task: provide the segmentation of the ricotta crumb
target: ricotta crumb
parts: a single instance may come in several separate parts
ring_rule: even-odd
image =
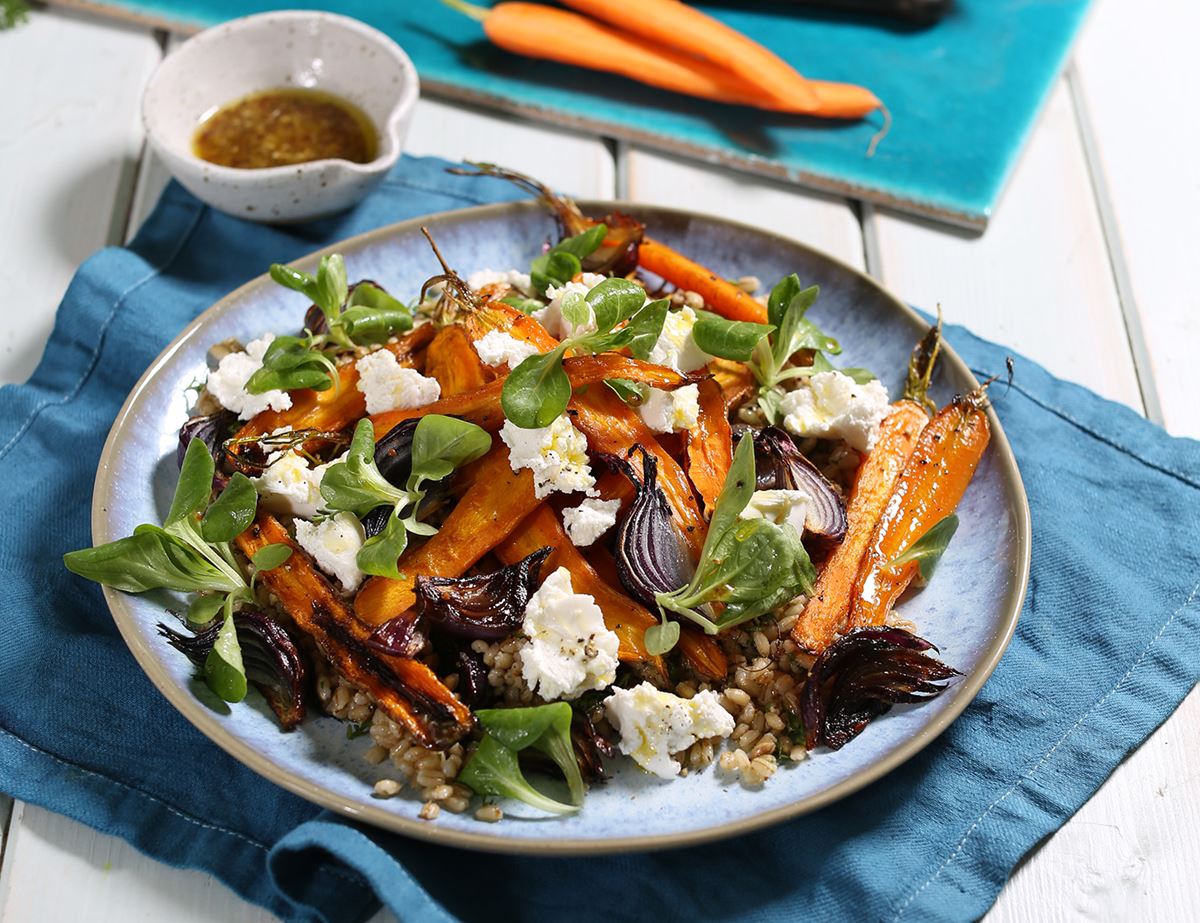
[[[529,343],[518,339],[503,331],[493,329],[472,344],[481,362],[491,367],[506,365],[512,370],[526,358],[539,352],[536,347]]]
[[[508,285],[522,294],[528,296],[532,290],[530,275],[516,270],[500,271],[489,269],[484,269],[471,274],[467,280],[467,285],[473,290],[477,291],[489,285],[503,283]]]
[[[248,420],[265,410],[284,411],[293,405],[290,395],[284,390],[271,390],[258,394],[250,394],[245,387],[251,376],[261,368],[264,354],[274,339],[274,334],[267,334],[250,342],[244,352],[232,352],[222,358],[217,368],[209,374],[206,385],[209,393],[226,409],[237,413],[240,420]]]
[[[790,524],[800,536],[804,535],[806,518],[810,500],[808,495],[801,491],[781,489],[753,491],[746,506],[739,514],[739,519],[765,519],[779,525]]]
[[[379,349],[357,360],[355,365],[358,373],[357,389],[365,395],[367,413],[372,415],[398,409],[417,407],[436,401],[440,395],[440,386],[436,380],[422,375],[415,370],[401,366],[395,355],[387,349]]]
[[[658,389],[651,388],[646,399],[637,409],[638,414],[650,429],[659,433],[670,433],[691,429],[697,425],[699,416],[698,385],[687,385],[670,392]]]
[[[878,435],[879,426],[890,410],[888,393],[882,383],[877,379],[861,385],[845,374],[837,370],[814,374],[794,390],[787,393],[780,402],[784,427],[796,435],[842,439],[859,452],[869,451]]]
[[[595,483],[588,461],[586,437],[571,422],[566,414],[559,416],[549,427],[525,430],[506,420],[499,434],[509,450],[509,464],[514,472],[527,468],[533,472],[536,498],[541,499],[556,491],[567,493],[579,491],[591,493]]]
[[[665,366],[682,373],[693,371],[705,366],[712,357],[697,346],[693,334],[693,329],[698,319],[696,314],[689,306],[676,311],[668,312],[662,331],[648,357],[649,362]]]
[[[522,675],[527,685],[547,701],[576,698],[585,691],[603,689],[615,682],[619,637],[605,626],[602,613],[592,596],[573,592],[569,571],[560,567],[548,577],[527,604],[522,628],[529,641],[521,648]]]
[[[616,524],[616,517],[621,505],[619,500],[604,500],[596,498],[587,498],[575,507],[569,507],[562,510],[563,523],[568,536],[576,547],[585,547],[592,544]]]
[[[290,450],[281,454],[263,471],[262,475],[251,479],[260,497],[261,504],[271,512],[288,515],[302,519],[310,519],[315,516],[322,504],[320,483],[328,464],[311,468],[306,460],[296,452]]]
[[[356,557],[366,538],[358,518],[348,512],[340,512],[335,515],[318,523],[298,519],[295,524],[297,542],[313,559],[320,569],[336,579],[346,593],[352,593],[358,588],[365,576],[356,564]]]
[[[560,340],[596,330],[594,311],[587,305],[588,321],[575,327],[562,316],[562,301],[568,294],[574,294],[585,296],[606,277],[592,273],[582,273],[578,282],[570,281],[561,287],[551,286],[546,290],[549,303],[546,307],[533,312],[532,316],[542,324],[548,332]]]
[[[711,690],[701,691],[689,700],[657,689],[646,681],[629,689],[615,689],[605,701],[605,712],[609,721],[620,733],[619,749],[643,768],[661,778],[670,779],[679,774],[682,765],[670,755],[685,750],[698,740],[714,737],[728,737],[736,727],[733,717],[721,704],[719,695]]]

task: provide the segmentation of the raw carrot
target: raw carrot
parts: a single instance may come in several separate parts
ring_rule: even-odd
[[[716,380],[709,378],[699,383],[699,413],[696,426],[684,432],[687,474],[710,514],[723,487],[733,456],[732,433],[723,392]]]
[[[239,438],[265,435],[287,425],[294,430],[311,429],[334,431],[347,427],[365,414],[365,397],[357,388],[358,374],[354,362],[347,362],[338,368],[339,381],[336,386],[323,391],[304,389],[289,392],[292,399],[292,406],[285,411],[265,411],[255,416],[236,433]],[[400,338],[397,342],[383,347],[396,355],[401,366],[420,370],[424,367],[425,349],[437,333],[431,324],[422,324]]]
[[[605,625],[619,637],[619,659],[628,662],[651,662],[662,672],[661,659],[650,654],[645,648],[644,635],[646,629],[659,620],[642,606],[618,589],[618,585],[603,579],[568,538],[554,510],[542,503],[495,549],[496,556],[506,564],[515,563],[540,548],[548,546],[554,549],[542,566],[542,575],[547,576],[559,567],[564,567],[570,572],[573,591],[592,596],[603,614]]]
[[[701,58],[721,69],[740,78],[766,96],[784,104],[802,103],[814,107],[819,101],[808,81],[783,59],[748,37],[700,11],[675,0],[563,0],[565,6],[605,22],[620,30],[636,34],[660,47],[672,48],[685,54]]]
[[[918,563],[913,560],[897,566],[891,563],[939,522],[954,512],[972,478],[990,438],[990,429],[983,405],[983,389],[970,395],[956,398],[938,413],[923,431],[912,454],[898,480],[881,519],[876,527],[857,578],[848,624],[852,628],[883,624],[894,603],[918,574]]]
[[[683,56],[637,35],[632,35],[575,13],[543,5],[520,2],[504,2],[492,7],[479,7],[461,0],[442,1],[481,22],[489,39],[500,48],[521,55],[620,75],[665,90],[718,102],[756,107],[764,110],[836,118],[859,118],[883,106],[865,87],[800,79],[805,89],[792,86],[778,89],[785,97],[764,93],[761,87],[732,72],[696,57]]]
[[[708,309],[731,320],[767,323],[767,310],[745,291],[712,271],[665,245],[647,238],[643,240],[639,248],[639,265],[682,290],[694,291],[703,296]]]
[[[473,391],[451,396],[420,407],[394,410],[372,416],[376,439],[380,439],[400,422],[434,413],[458,416],[493,432],[500,429],[504,421],[500,400],[504,379],[496,379]],[[603,353],[595,355],[572,357],[565,359],[563,366],[574,388],[600,383],[607,378],[622,378],[643,383],[662,390],[672,390],[689,383],[689,378],[664,367],[612,353]]]
[[[450,397],[479,389],[494,377],[491,372],[479,359],[463,329],[457,325],[450,325],[440,330],[429,345],[426,352],[426,367],[425,374],[439,382],[441,397]]]
[[[264,513],[236,539],[241,551],[249,557],[269,544],[282,544],[292,548],[292,556],[277,568],[258,572],[258,579],[280,602],[298,628],[305,632],[342,675],[370,694],[385,713],[425,746],[447,747],[467,733],[475,725],[471,712],[426,665],[416,660],[382,655],[367,644],[371,631],[359,622],[278,520]]]
[[[498,442],[489,453],[463,473],[472,481],[437,533],[422,545],[401,557],[399,567],[404,579],[371,577],[355,597],[355,612],[363,623],[376,626],[410,609],[416,601],[413,589],[417,575],[457,577],[511,534],[521,520],[536,508],[539,502],[534,495],[532,474],[526,469],[514,474],[509,464],[507,447]]]
[[[829,557],[819,575],[811,595],[792,631],[792,636],[797,645],[818,655],[845,629],[854,589],[865,554],[897,481],[908,462],[928,421],[927,413],[917,404],[910,401],[899,401],[883,421],[875,444],[859,467],[847,506],[847,531],[842,542]]]

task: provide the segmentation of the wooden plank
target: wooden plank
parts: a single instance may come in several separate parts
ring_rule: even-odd
[[[873,233],[879,264],[874,271],[900,296],[931,311],[941,302],[947,321],[966,324],[980,335],[1012,346],[1061,376],[1083,384],[1108,397],[1142,410],[1139,388],[1069,93],[1062,83],[1055,90],[985,235],[973,236],[884,212],[868,214],[868,233]]]
[[[612,198],[615,192],[615,167],[610,147],[596,138],[541,126],[510,116],[500,117],[481,110],[466,108],[423,97],[418,105],[405,145],[405,152],[420,156],[435,156],[455,161],[468,160],[493,162],[535,177],[555,189],[576,197]]]
[[[145,29],[101,24],[82,16],[33,12],[25,25],[0,33],[0,86],[9,87],[0,133],[0,174],[8,178],[0,186],[0,247],[6,256],[0,264],[0,286],[11,309],[0,313],[0,383],[22,381],[34,370],[52,326],[54,310],[79,263],[100,247],[121,241],[141,142],[139,104],[142,87],[160,57],[159,46]]]
[[[852,207],[846,200],[815,193],[801,192],[794,186],[774,183],[716,167],[709,167],[631,146],[619,171],[623,175],[624,196],[633,201],[696,210],[752,224],[813,246],[858,269],[864,266],[862,238],[858,220]]]
[[[1122,249],[1132,303],[1126,309],[1135,313],[1145,340],[1145,355],[1157,384],[1164,419],[1170,431],[1200,438],[1200,403],[1197,399],[1194,349],[1200,344],[1200,289],[1195,280],[1196,245],[1195,216],[1200,209],[1200,184],[1196,179],[1195,153],[1200,144],[1200,123],[1180,111],[1179,103],[1200,87],[1193,38],[1200,26],[1200,5],[1184,0],[1155,4],[1151,21],[1139,5],[1103,0],[1094,11],[1080,41],[1076,57],[1077,84],[1094,135],[1100,175],[1108,190],[1114,234]],[[1147,41],[1130,41],[1137,34],[1147,35]]]
[[[1145,9],[1109,0],[1100,0],[1081,38],[1073,72],[1077,101],[1084,107],[1083,134],[1093,153],[1093,178],[1108,209],[1106,230],[1137,351],[1148,366],[1142,380],[1154,383],[1163,420],[1171,432],[1200,437],[1200,415],[1192,354],[1200,339],[1200,298],[1191,275],[1195,236],[1190,222],[1200,203],[1191,151],[1200,140],[1200,127],[1174,110],[1200,80],[1189,38],[1200,24],[1200,9],[1187,2],[1164,4],[1154,11],[1159,24],[1152,42],[1130,42],[1129,37],[1146,28]],[[989,923],[1066,919],[1186,921],[1200,920],[1200,891],[1194,875],[1200,860],[1200,779],[1195,770],[1200,719],[1200,691],[1193,691],[1177,711],[1120,767],[1083,809],[1017,872],[989,917]]]

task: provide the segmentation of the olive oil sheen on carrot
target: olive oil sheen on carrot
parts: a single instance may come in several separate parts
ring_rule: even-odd
[[[364,164],[375,157],[377,141],[374,125],[360,109],[347,101],[331,94],[311,89],[281,88],[257,92],[233,101],[216,109],[202,120],[193,137],[193,150],[197,157],[215,164],[236,168],[257,169],[291,165],[323,159],[336,158]]]

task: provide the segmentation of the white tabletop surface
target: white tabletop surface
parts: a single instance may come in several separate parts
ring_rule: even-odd
[[[677,205],[753,222],[817,247],[872,274],[909,302],[929,307],[941,302],[947,318],[1018,349],[1056,372],[1144,413],[1176,434],[1200,437],[1200,393],[1195,372],[1200,344],[1200,289],[1195,276],[1200,237],[1189,227],[1200,210],[1200,125],[1192,92],[1200,90],[1194,38],[1200,28],[1200,6],[1192,0],[1098,0],[1065,74],[1055,88],[986,234],[976,237],[846,200],[818,195],[627,146],[430,100],[421,101],[407,147],[411,153],[492,160],[529,173],[570,194]],[[145,149],[137,111],[147,76],[176,40],[164,34],[70,13],[35,12],[27,24],[0,34],[0,289],[0,382],[22,382],[35,367],[53,322],[55,308],[79,263],[98,248],[128,240],[150,209],[167,176]],[[1021,864],[986,918],[991,922],[1075,920],[1200,921],[1200,696],[1194,694],[1125,762],[1083,808]],[[271,921],[272,915],[242,901],[207,874],[162,867],[119,841],[36,807],[0,797],[4,828],[0,869],[0,919],[10,923]]]

